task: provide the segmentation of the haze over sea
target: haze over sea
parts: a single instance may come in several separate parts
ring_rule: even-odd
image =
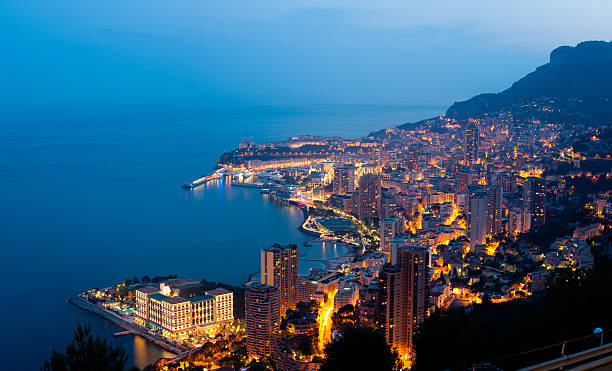
[[[142,367],[163,355],[163,351],[132,336],[112,338],[115,327],[66,303],[66,298],[93,287],[106,287],[133,276],[177,274],[185,277],[242,284],[250,273],[259,271],[259,249],[275,242],[301,244],[313,238],[296,229],[303,219],[299,209],[270,202],[255,190],[213,183],[189,192],[180,188],[183,182],[210,172],[221,152],[235,148],[242,139],[251,137],[257,142],[282,139],[301,134],[353,137],[366,136],[370,131],[441,114],[443,107],[373,106],[302,104],[291,106],[262,105],[232,110],[111,114],[91,113],[65,114],[44,118],[5,117],[0,124],[0,247],[0,268],[3,278],[3,304],[0,308],[4,336],[0,337],[3,367],[7,369],[38,369],[50,354],[52,345],[62,348],[69,342],[77,322],[89,322],[97,333],[125,346],[137,366]],[[311,257],[329,256],[341,252],[317,247],[300,251]]]

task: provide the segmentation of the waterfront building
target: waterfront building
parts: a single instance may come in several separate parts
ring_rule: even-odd
[[[399,234],[404,232],[404,218],[400,216],[394,216],[389,218],[381,220],[380,225],[380,250],[386,254],[390,257],[391,255],[391,243],[394,238]]]
[[[359,194],[358,215],[360,220],[367,224],[371,224],[380,218],[381,198],[381,190],[382,178],[380,174],[369,173],[362,176],[359,181]]]
[[[344,194],[354,192],[355,188],[355,168],[351,165],[345,165],[345,166],[334,168],[333,189],[333,193]]]
[[[546,179],[535,177],[528,177],[523,188],[523,194],[524,210],[531,212],[531,227],[536,228],[542,226],[546,221]]]
[[[245,295],[245,310],[246,341],[248,356],[257,358],[264,357],[269,357],[273,355],[275,337],[280,329],[281,314],[280,313],[280,298],[279,291],[276,287],[257,282],[252,282],[246,286]]]
[[[222,288],[208,291],[201,295],[190,297],[183,297],[175,294],[176,290],[165,284],[160,287],[146,286],[135,290],[136,301],[135,316],[135,323],[160,333],[167,338],[182,339],[195,332],[211,334],[216,333],[220,325],[233,321],[233,293]]]
[[[299,281],[298,258],[298,246],[293,244],[287,245],[276,245],[261,250],[261,283],[276,287],[279,292],[281,309],[281,315],[284,315],[287,309],[294,308],[299,300]]]
[[[409,354],[413,346],[414,335],[418,327],[425,319],[428,302],[428,268],[429,252],[427,248],[421,247],[403,247],[398,250],[398,264],[385,266],[381,275],[381,292],[382,314],[381,318],[384,322],[386,340],[392,347],[396,348],[401,356]]]

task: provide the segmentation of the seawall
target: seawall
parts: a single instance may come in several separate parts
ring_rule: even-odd
[[[134,331],[137,335],[142,337],[148,341],[174,354],[179,355],[182,353],[191,349],[187,347],[183,347],[168,341],[152,334],[147,330],[136,324],[129,322],[115,314],[101,308],[78,296],[76,296],[66,300],[71,304],[78,308],[97,315],[119,327],[125,330],[129,330]]]

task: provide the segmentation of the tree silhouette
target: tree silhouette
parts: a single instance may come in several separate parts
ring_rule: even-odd
[[[347,327],[344,332],[341,338],[330,343],[325,347],[325,357],[320,371],[357,371],[362,370],[395,371],[401,369],[401,362],[398,355],[386,342],[382,333],[371,328],[365,327]]]
[[[124,349],[120,346],[112,346],[104,339],[99,336],[93,337],[91,333],[91,327],[88,325],[83,326],[79,324],[73,334],[73,339],[71,344],[67,346],[65,352],[59,352],[54,348],[50,359],[45,362],[42,371],[78,371],[82,370],[95,371],[124,371],[128,358]]]
[[[270,371],[274,370],[271,359],[270,359],[266,357],[263,358],[258,360],[254,360],[250,362],[248,366],[247,366],[249,371]]]

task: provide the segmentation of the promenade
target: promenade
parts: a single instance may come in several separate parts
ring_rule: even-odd
[[[153,333],[147,329],[123,318],[108,310],[101,308],[79,296],[76,296],[66,300],[71,304],[78,308],[97,315],[119,327],[134,334],[142,337],[148,341],[176,355],[180,355],[185,352],[192,350],[191,348],[177,344]]]

